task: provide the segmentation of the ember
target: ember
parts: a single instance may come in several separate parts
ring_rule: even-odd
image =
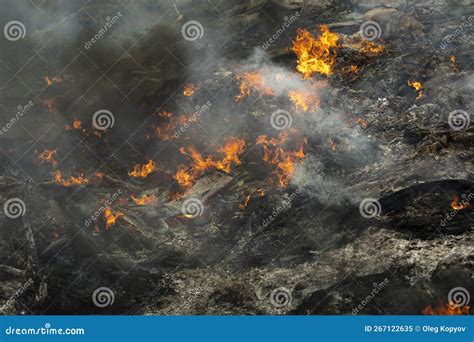
[[[75,185],[85,185],[89,183],[89,179],[85,178],[83,174],[81,174],[76,177],[72,176],[68,179],[67,180],[62,178],[62,176],[61,171],[57,170],[53,173],[54,177],[54,181],[58,184],[67,187]]]
[[[114,212],[116,213],[114,214],[111,208],[105,208],[104,212],[105,228],[108,229],[115,224],[118,218],[124,216],[124,215],[122,212],[118,211]]]
[[[37,160],[41,163],[49,162],[52,166],[54,166],[58,163],[57,162],[55,159],[57,151],[57,149],[51,150],[47,150],[47,149],[38,154]]]
[[[469,315],[470,313],[470,306],[465,305],[460,307],[451,305],[449,303],[444,305],[442,303],[437,306],[433,308],[431,305],[423,309],[422,312],[423,315]]]
[[[54,84],[58,84],[62,82],[63,81],[61,77],[57,76],[51,78],[47,76],[44,77],[44,78],[46,82],[48,87]]]
[[[197,86],[191,83],[184,85],[183,95],[189,97],[193,95],[197,89]]]
[[[153,194],[151,195],[144,195],[139,198],[136,198],[136,197],[132,195],[131,197],[134,202],[138,205],[142,206],[147,205],[152,205],[157,204],[158,200],[157,196]]]
[[[240,91],[239,95],[235,96],[235,101],[239,102],[252,93],[252,90],[257,91],[261,95],[275,95],[273,90],[264,80],[262,73],[258,71],[253,72],[245,72],[242,74],[236,74],[236,80],[240,83],[239,87]]]
[[[418,93],[417,98],[415,99],[419,99],[423,97],[424,95],[423,87],[421,82],[415,81],[408,81],[407,84],[415,89]]]
[[[451,208],[455,210],[462,210],[467,208],[470,207],[470,203],[466,202],[468,201],[463,201],[459,202],[459,196],[453,196],[452,200],[451,201]]]

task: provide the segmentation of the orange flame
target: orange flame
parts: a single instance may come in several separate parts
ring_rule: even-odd
[[[151,195],[146,195],[146,194],[137,199],[136,197],[132,195],[131,197],[134,202],[138,205],[142,206],[147,205],[152,205],[157,204],[158,200],[157,196],[153,194]]]
[[[74,185],[84,185],[89,183],[89,179],[85,178],[83,174],[80,174],[76,177],[72,176],[68,179],[66,180],[62,178],[62,176],[61,171],[57,170],[53,173],[54,177],[54,181],[58,184],[67,187]]]
[[[198,88],[197,86],[191,83],[185,85],[183,91],[183,95],[189,97],[193,95],[194,93]]]
[[[58,163],[57,162],[55,159],[57,151],[57,149],[52,150],[48,150],[46,149],[40,153],[37,158],[40,163],[44,163],[47,162],[51,163],[52,166],[54,166]]]
[[[339,37],[337,33],[330,32],[328,27],[322,24],[320,27],[321,35],[316,39],[307,29],[298,29],[296,38],[293,42],[292,51],[297,55],[297,71],[303,74],[303,79],[308,79],[313,73],[317,72],[323,75],[330,75],[333,73],[333,69],[336,59],[337,44]]]
[[[268,85],[266,83],[263,77],[263,75],[259,70],[254,72],[245,72],[242,74],[236,74],[236,80],[240,83],[239,87],[240,91],[239,95],[235,96],[235,102],[241,102],[243,99],[251,94],[253,89],[262,95],[275,95],[273,89]]]
[[[292,90],[287,93],[294,106],[295,111],[300,112],[306,112],[311,109],[311,110],[315,110],[319,107],[320,101],[318,97],[312,92],[308,91],[300,91]]]
[[[62,78],[58,76],[52,77],[45,76],[44,79],[46,82],[48,87],[54,84],[58,84],[62,82],[63,80]]]
[[[465,305],[465,306],[458,307],[448,304],[443,305],[443,304],[438,305],[440,306],[434,307],[434,308],[430,305],[422,310],[422,314],[427,315],[469,315],[470,313],[470,306]]]
[[[266,162],[270,164],[276,165],[276,170],[273,172],[277,177],[280,186],[284,188],[287,186],[290,179],[293,175],[295,171],[295,166],[296,162],[304,158],[305,155],[302,146],[295,151],[285,151],[281,147],[286,141],[288,137],[287,134],[280,133],[278,139],[272,138],[268,138],[264,135],[258,136],[255,144],[263,146],[264,153],[262,159]],[[305,138],[302,145],[306,144],[306,140]]]
[[[122,216],[124,216],[124,214],[122,212],[118,211],[114,214],[111,208],[105,208],[104,213],[104,217],[106,225],[106,229],[110,228],[111,226],[115,224],[117,219]]]
[[[245,145],[245,140],[234,138],[230,138],[224,146],[217,150],[225,156],[220,160],[214,160],[213,156],[208,156],[204,158],[194,146],[187,147],[187,149],[183,147],[179,149],[181,153],[190,157],[193,161],[192,165],[188,168],[181,166],[174,177],[183,189],[187,189],[191,187],[199,176],[210,169],[215,169],[230,173],[232,165],[241,165],[240,156],[243,152]]]
[[[423,87],[421,82],[417,81],[408,81],[407,84],[415,89],[418,93],[416,99],[422,98],[424,95]]]
[[[239,207],[241,210],[245,209],[248,205],[248,204],[250,201],[251,197],[250,195],[246,195],[245,197],[244,195],[244,199],[242,203],[240,203]],[[243,193],[242,194],[243,196]]]
[[[154,161],[153,160],[149,160],[146,164],[141,165],[139,164],[135,164],[132,172],[131,170],[128,174],[133,177],[140,178],[145,178],[156,169],[155,166],[156,166]]]
[[[470,204],[466,201],[460,203],[459,200],[459,196],[453,196],[452,199],[451,204],[451,208],[455,210],[462,210],[467,208],[470,207]]]

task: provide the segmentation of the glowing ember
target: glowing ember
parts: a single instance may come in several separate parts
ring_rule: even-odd
[[[57,149],[52,150],[48,150],[46,149],[39,154],[37,158],[40,163],[44,163],[47,162],[51,163],[52,166],[54,166],[58,163],[57,162],[55,159],[57,151]]]
[[[337,33],[330,32],[328,27],[322,24],[320,27],[321,34],[317,39],[305,29],[299,29],[297,36],[293,42],[292,51],[297,55],[297,71],[303,74],[303,79],[308,79],[313,73],[317,72],[323,75],[330,75],[333,73],[333,69],[336,59],[337,44],[339,37]]]
[[[259,188],[256,190],[258,195],[260,198],[265,196],[265,189],[261,188]]]
[[[54,177],[54,181],[58,184],[67,187],[75,185],[84,185],[89,183],[89,179],[85,178],[83,174],[81,174],[76,177],[72,176],[68,179],[67,180],[62,178],[62,176],[61,171],[57,170],[58,171],[55,171],[53,175]]]
[[[121,212],[120,211],[116,211],[115,214],[113,213],[111,208],[105,208],[104,213],[104,218],[106,225],[106,229],[107,229],[114,225],[119,217],[123,216],[125,215]]]
[[[246,197],[242,192],[242,194],[244,197],[244,199],[242,203],[240,203],[239,207],[241,210],[245,209],[248,205],[248,204],[250,201],[251,197],[250,195],[246,195]]]
[[[364,40],[361,40],[358,46],[359,51],[368,56],[375,56],[380,54],[384,52],[385,51],[385,47],[383,45],[379,44],[369,41],[362,39]]]
[[[415,81],[408,81],[407,84],[415,89],[418,93],[416,100],[417,99],[422,98],[424,95],[423,87],[421,82]]]
[[[368,121],[362,118],[357,118],[356,121],[356,123],[360,126],[365,129],[366,128],[367,128],[369,123],[368,122]]]
[[[427,315],[469,315],[470,313],[470,306],[465,305],[465,306],[458,307],[447,304],[446,305],[440,304],[440,305],[434,308],[431,305],[427,307],[422,310],[422,314]]]
[[[296,162],[300,161],[305,155],[302,146],[295,151],[285,151],[281,146],[287,141],[287,135],[281,132],[278,139],[272,138],[268,138],[264,135],[257,137],[256,144],[263,146],[264,152],[262,160],[270,164],[276,165],[276,170],[273,172],[277,177],[280,186],[284,188],[287,186],[290,179],[293,175],[295,171]],[[303,144],[306,144],[306,139],[304,139]]]
[[[131,197],[134,202],[138,205],[142,206],[147,205],[152,205],[157,204],[158,200],[157,196],[153,194],[151,195],[144,195],[139,198],[136,198],[136,197],[132,195]]]
[[[44,77],[44,78],[46,82],[48,87],[54,84],[58,84],[62,82],[63,81],[61,77],[57,76],[51,78],[47,76]]]
[[[211,169],[215,169],[230,173],[232,165],[241,165],[240,156],[243,152],[245,145],[244,139],[230,138],[224,146],[217,150],[225,156],[220,160],[216,160],[211,156],[203,157],[195,147],[191,146],[187,148],[180,148],[181,153],[190,157],[194,163],[189,167],[181,166],[174,177],[183,189],[187,189],[191,187],[197,178],[205,172]]]
[[[456,61],[456,56],[452,55],[451,56],[450,54],[449,59],[451,63],[452,68],[457,72],[459,72],[460,71],[458,65]]]
[[[254,72],[246,72],[240,75],[240,74],[236,75],[236,80],[240,83],[239,87],[240,91],[239,95],[235,96],[235,101],[240,102],[246,97],[251,94],[252,90],[257,91],[261,95],[275,95],[273,90],[265,81],[261,72],[259,70]]]
[[[74,118],[72,126],[66,125],[65,126],[65,130],[80,130],[82,128],[82,124],[80,120],[77,119],[76,115],[74,115]]]
[[[155,166],[156,166],[154,161],[153,160],[149,160],[146,164],[141,165],[139,164],[135,164],[134,167],[133,171],[129,172],[128,174],[133,177],[140,178],[145,178],[156,169]]]
[[[197,86],[191,83],[184,85],[183,95],[189,97],[193,95],[198,88],[197,87]]]
[[[470,204],[466,201],[459,202],[459,196],[453,196],[451,203],[451,208],[455,210],[462,210],[467,208],[470,207]]]

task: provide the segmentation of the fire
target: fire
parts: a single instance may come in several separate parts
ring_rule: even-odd
[[[147,205],[152,205],[157,204],[158,200],[157,196],[153,194],[148,196],[146,194],[137,199],[136,197],[132,195],[131,197],[134,202],[138,205],[142,206]]]
[[[312,92],[308,91],[295,91],[293,90],[288,92],[288,95],[294,106],[295,111],[300,112],[306,112],[311,109],[311,110],[315,110],[319,107],[320,101],[318,97]]]
[[[243,99],[251,94],[252,90],[256,91],[262,95],[275,95],[273,90],[264,80],[262,72],[258,71],[253,72],[245,72],[241,74],[236,75],[236,80],[240,83],[239,87],[240,91],[239,95],[235,96],[235,101],[240,103]]]
[[[192,96],[194,93],[198,88],[197,86],[191,83],[184,85],[183,95],[188,97]]]
[[[276,165],[276,170],[273,172],[277,177],[280,186],[284,188],[287,186],[290,179],[293,175],[295,171],[296,162],[297,162],[304,158],[305,154],[302,146],[295,151],[285,151],[281,147],[286,141],[288,137],[287,134],[281,133],[278,138],[268,138],[264,135],[257,137],[256,144],[263,146],[264,153],[262,159],[266,162],[270,164]],[[303,144],[306,144],[306,139],[304,139]]]
[[[366,128],[367,128],[369,123],[368,122],[368,121],[362,118],[357,118],[356,121],[357,124],[361,126],[361,127],[365,129]]]
[[[336,59],[337,42],[339,38],[338,33],[330,32],[328,27],[322,24],[320,27],[321,35],[316,39],[307,29],[298,29],[298,33],[293,43],[292,51],[297,55],[297,71],[303,74],[303,79],[308,79],[315,71],[323,75],[329,75],[333,74],[333,69]]]
[[[67,187],[74,185],[84,185],[89,183],[89,179],[85,178],[83,174],[80,174],[76,177],[72,176],[68,179],[66,180],[62,178],[62,176],[61,171],[57,170],[56,170],[53,175],[54,175],[54,181],[58,184]]]
[[[146,164],[141,165],[139,164],[135,164],[132,172],[131,170],[128,174],[133,177],[140,178],[145,178],[151,173],[156,170],[156,166],[154,161],[153,160],[149,160]]]
[[[451,204],[451,208],[455,210],[462,210],[467,208],[470,207],[470,204],[466,201],[460,203],[459,200],[459,196],[453,196],[452,199]]]
[[[44,79],[46,82],[48,87],[54,84],[58,84],[62,82],[63,81],[61,77],[57,76],[51,78],[47,76],[45,76]]]
[[[408,81],[407,84],[415,89],[418,93],[416,100],[417,99],[422,98],[424,95],[423,87],[421,82],[417,81]]]
[[[383,45],[379,44],[369,41],[362,39],[359,46],[359,51],[360,51],[364,54],[370,56],[375,56],[380,54],[384,52],[385,51],[385,47]]]
[[[258,195],[260,198],[265,196],[266,192],[265,194],[265,189],[263,188],[259,188],[256,190]]]
[[[242,192],[242,195],[244,195],[244,199],[243,201],[239,206],[239,207],[241,210],[245,209],[248,205],[248,204],[250,201],[251,197],[250,195],[246,195],[246,197]]]
[[[54,166],[58,163],[57,162],[55,159],[57,151],[57,149],[52,150],[48,150],[46,149],[40,153],[37,158],[40,163],[44,163],[47,162],[51,163],[52,166]]]
[[[80,130],[82,128],[82,124],[80,120],[78,119],[77,119],[76,115],[74,115],[74,119],[72,125],[73,126],[65,125],[65,130]]]
[[[104,218],[106,225],[106,229],[110,228],[111,226],[115,224],[117,219],[122,216],[124,216],[124,214],[122,212],[118,211],[115,212],[115,214],[113,213],[111,208],[107,207],[104,211]]]
[[[440,304],[440,305],[434,308],[431,305],[427,307],[422,310],[422,314],[427,315],[469,315],[470,313],[470,306],[465,305],[465,306],[458,307],[448,304],[442,305],[444,304]]]
[[[220,160],[215,160],[213,156],[203,157],[197,149],[193,146],[188,147],[187,149],[183,147],[180,150],[181,154],[189,156],[193,162],[191,166],[187,168],[182,165],[174,177],[183,189],[187,189],[191,187],[196,179],[205,172],[211,169],[215,169],[223,171],[226,173],[230,173],[232,165],[241,165],[240,155],[243,153],[245,145],[245,140],[234,138],[230,138],[225,145],[217,150],[225,156]]]
[[[458,65],[456,61],[456,57],[455,55],[451,55],[450,54],[449,59],[451,63],[451,65],[456,72],[459,72],[460,71]]]

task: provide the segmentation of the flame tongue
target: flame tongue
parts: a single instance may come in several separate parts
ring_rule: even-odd
[[[156,169],[156,165],[154,161],[150,159],[147,163],[142,165],[138,164],[134,165],[134,169],[128,173],[129,175],[130,176],[138,178],[145,178]]]
[[[174,177],[182,188],[186,190],[190,188],[198,177],[208,170],[215,169],[230,173],[232,164],[237,165],[241,165],[240,156],[243,152],[245,145],[245,141],[241,139],[230,138],[224,146],[217,150],[225,156],[220,160],[216,160],[211,156],[203,157],[195,147],[191,146],[187,148],[182,147],[180,150],[181,154],[189,156],[192,160],[192,163],[190,167],[181,166]]]
[[[463,201],[459,202],[459,196],[453,196],[451,203],[451,208],[455,210],[462,210],[467,208],[471,206],[470,205],[467,201]]]
[[[339,37],[337,33],[330,32],[328,27],[322,24],[320,27],[321,35],[316,39],[307,29],[299,29],[297,36],[293,42],[292,50],[297,56],[297,71],[303,74],[303,79],[308,79],[313,73],[317,72],[323,75],[330,75],[333,73],[333,69],[336,59],[337,44]]]
[[[56,159],[55,161],[56,152],[57,154],[57,149],[52,150],[48,150],[46,149],[39,154],[37,158],[41,164],[42,163],[49,162],[53,166],[55,166],[57,163]]]
[[[258,136],[255,144],[263,146],[264,153],[262,159],[268,163],[276,166],[276,170],[273,172],[277,177],[280,187],[285,188],[288,184],[290,179],[293,175],[295,171],[295,166],[296,162],[304,158],[305,154],[302,146],[295,151],[285,151],[281,146],[287,141],[288,135],[285,133],[280,133],[278,139],[274,138],[268,138],[264,135]],[[302,145],[306,144],[306,140],[305,138]]]
[[[115,212],[115,214],[113,213],[111,208],[107,207],[104,211],[104,218],[106,225],[106,229],[110,228],[113,224],[114,225],[119,217],[124,216],[124,215],[122,212],[118,211]]]
[[[84,185],[89,183],[89,179],[85,178],[83,174],[80,174],[76,177],[72,176],[68,179],[67,180],[62,178],[62,176],[61,171],[57,170],[56,170],[53,175],[54,175],[54,181],[58,184],[67,187],[74,185]]]
[[[433,308],[431,305],[427,307],[422,310],[422,314],[427,315],[469,315],[470,313],[470,306],[465,305],[460,307],[455,306],[448,304],[445,305],[441,304],[438,306]]]

